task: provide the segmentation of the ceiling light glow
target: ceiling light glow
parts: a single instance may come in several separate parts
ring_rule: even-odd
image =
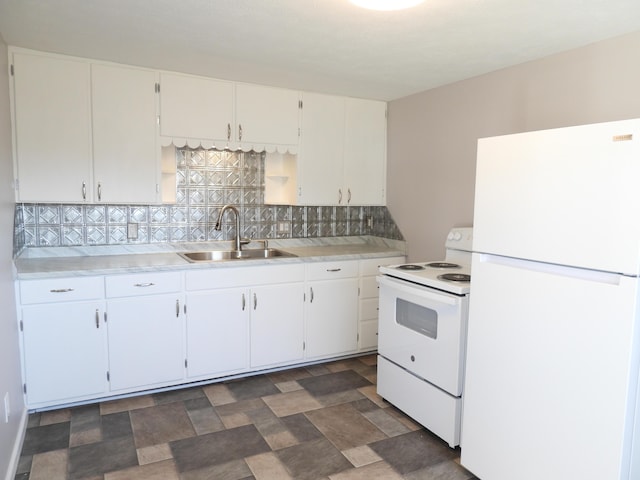
[[[425,0],[350,0],[351,3],[357,6],[368,9],[384,11],[399,10],[416,6],[422,3]]]

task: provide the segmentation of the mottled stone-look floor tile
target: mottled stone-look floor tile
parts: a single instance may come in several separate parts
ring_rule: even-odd
[[[376,452],[383,460],[392,465],[394,469],[403,475],[412,472],[426,468],[458,457],[459,453],[454,449],[449,448],[445,442],[426,430],[420,430],[368,444],[370,448]]]
[[[71,411],[68,409],[60,409],[58,410],[46,411],[41,413],[40,422],[40,426],[50,425],[57,423],[69,422],[71,418]]]
[[[114,472],[104,474],[104,480],[180,480],[180,478],[173,460],[166,460],[160,462],[136,466]]]
[[[329,394],[316,397],[319,402],[324,406],[331,406],[343,403],[348,403],[355,402],[366,398],[357,390],[349,389],[351,390],[347,390]]]
[[[410,432],[411,430],[397,419],[387,413],[388,409],[378,409],[363,413],[364,416],[384,433],[389,437],[395,436]]]
[[[210,406],[211,407],[194,410],[188,410],[187,413],[195,430],[198,435],[219,431],[225,428],[225,426],[223,422],[216,412],[214,408]]]
[[[179,402],[134,410],[130,412],[133,430],[136,446],[139,448],[194,436],[196,433],[187,414],[183,404]]]
[[[34,455],[31,467],[30,480],[66,480],[67,476],[68,454],[68,449],[59,450],[51,451]]]
[[[380,461],[381,457],[378,455],[366,445],[356,447],[342,451],[342,454],[351,462],[354,467],[359,467]]]
[[[170,443],[171,449],[179,470],[181,472],[201,469],[265,452],[270,450],[268,445],[253,424],[245,426],[176,441]]]
[[[370,385],[364,387],[358,388],[358,391],[368,398],[373,402],[380,407],[388,407],[391,405],[384,400],[381,396],[377,394],[376,387],[375,385]]]
[[[322,433],[315,427],[303,413],[282,417],[281,420],[291,434],[296,438],[299,443],[315,440],[322,437]]]
[[[269,452],[258,455],[247,457],[245,460],[254,476],[258,480],[288,480],[292,478],[284,466],[273,452]]]
[[[68,448],[70,439],[70,422],[64,422],[62,423],[56,423],[27,429],[22,449],[22,454],[27,455]]]
[[[310,377],[311,373],[305,368],[292,368],[294,369],[285,370],[267,374],[267,378],[268,376],[274,384],[279,383],[292,381],[296,381],[300,379]]]
[[[455,461],[445,461],[420,470],[408,473],[404,475],[404,480],[477,480],[474,475],[462,467]]]
[[[280,391],[268,377],[264,376],[256,376],[230,382],[226,384],[228,389],[236,400],[246,400],[279,393]]]
[[[263,398],[264,403],[268,405],[275,414],[279,417],[287,416],[312,410],[317,409],[322,407],[322,404],[312,396],[305,390],[300,390],[291,392],[268,396]]]
[[[371,385],[371,383],[359,374],[351,370],[326,374],[299,380],[298,383],[314,396],[322,396],[348,390],[355,389]]]
[[[162,444],[154,445],[137,449],[138,464],[142,465],[158,462],[172,458],[172,453],[168,444]]]
[[[181,473],[180,480],[241,480],[253,478],[252,473],[247,464],[243,459],[233,461],[196,470]]]
[[[93,404],[75,408],[71,411],[70,430],[71,428],[70,446],[76,446],[90,443],[94,443],[102,440],[101,418],[98,404]]]
[[[186,388],[157,393],[152,395],[154,401],[156,405],[160,405],[188,400],[206,397],[202,389],[198,387],[194,387],[192,388]]]
[[[203,387],[203,391],[210,401],[212,405],[217,406],[226,404],[236,402],[236,400],[233,396],[231,392],[225,384],[216,384]]]
[[[296,381],[283,381],[285,382],[280,382],[275,384],[279,391],[284,393],[303,389],[303,387]]]
[[[83,479],[94,476],[99,476],[107,472],[115,471],[131,467],[137,465],[137,456],[133,438],[129,436],[93,444],[83,445],[69,449],[69,480],[76,480]]]
[[[107,401],[100,403],[100,412],[102,415],[133,410],[140,408],[144,408],[155,405],[152,395],[142,395],[133,397],[115,400]]]
[[[325,437],[320,439],[294,446],[275,452],[277,456],[296,480],[315,480],[321,478],[352,468],[351,464]]]
[[[403,480],[403,476],[394,471],[390,465],[382,461],[362,467],[349,470],[330,476],[330,480]]]
[[[344,404],[312,411],[305,414],[324,436],[328,438],[338,449],[343,450],[367,444],[386,438],[385,434],[363,416],[349,404]]]

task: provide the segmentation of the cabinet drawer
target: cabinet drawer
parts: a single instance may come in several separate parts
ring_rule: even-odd
[[[374,275],[360,278],[360,298],[378,298],[379,294],[377,279]]]
[[[329,262],[313,263],[306,265],[306,280],[328,280],[341,278],[358,277],[358,263],[357,259],[352,261],[345,261]]]
[[[377,298],[361,299],[360,302],[360,320],[378,319],[379,303]]]
[[[22,305],[41,303],[64,302],[84,300],[100,299],[104,297],[104,284],[103,277],[76,277],[72,278],[63,278],[20,281],[20,297]]]
[[[405,256],[397,256],[395,257],[389,257],[375,258],[363,260],[360,261],[360,275],[364,276],[377,275],[378,273],[378,267],[382,265],[388,265],[401,264],[405,262]]]
[[[106,277],[106,296],[109,298],[158,294],[176,292],[181,290],[181,272],[164,272],[166,273],[151,272],[151,273],[111,276]]]
[[[188,271],[185,278],[186,290],[190,291],[203,290],[215,288],[229,288],[282,283],[301,282],[304,280],[304,265],[300,263],[295,264],[279,265],[270,265],[247,267],[242,267],[216,268]]]

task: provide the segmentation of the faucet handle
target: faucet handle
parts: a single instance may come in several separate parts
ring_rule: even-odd
[[[251,239],[243,238],[240,239],[240,244],[242,245],[246,245],[251,243]]]

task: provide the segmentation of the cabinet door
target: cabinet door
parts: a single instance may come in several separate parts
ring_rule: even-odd
[[[268,285],[254,288],[251,292],[250,304],[251,312],[251,367],[259,367],[273,365],[282,365],[300,360],[303,356],[303,301],[304,287],[302,283]]]
[[[184,328],[180,297],[176,295],[151,295],[149,296],[109,300],[107,304],[108,321],[109,363],[111,390],[140,389],[146,386],[166,384],[181,380],[184,376],[183,333]]]
[[[347,204],[358,205],[385,205],[386,169],[386,102],[347,98],[346,103],[346,117],[344,151],[344,185]]]
[[[312,282],[308,283],[307,304],[305,312],[306,324],[306,358],[328,357],[353,352],[357,349],[358,321],[358,278],[353,278]]]
[[[45,304],[23,307],[22,312],[25,381],[27,390],[27,403],[31,408],[40,405],[62,403],[62,400],[71,400],[100,395],[107,390],[107,357],[106,330],[104,322],[104,302],[73,302],[71,303]]]
[[[308,93],[304,93],[301,120],[301,133],[298,160],[299,190],[298,204],[305,205],[334,205],[339,203],[339,192],[342,187],[343,169],[344,129],[345,99],[341,97]]]
[[[299,95],[297,91],[244,84],[236,84],[236,122],[237,126],[236,139],[243,144],[252,144],[259,146],[266,144],[283,145],[298,145]]]
[[[85,62],[29,54],[13,53],[14,77],[14,137],[16,150],[18,187],[17,198],[22,202],[56,201],[61,202],[82,202],[86,200],[82,193],[91,191],[91,129],[89,65]]]
[[[187,373],[188,377],[213,376],[221,374],[228,374],[246,369],[249,365],[249,314],[250,308],[248,291],[244,289],[223,289],[187,294]]]
[[[160,153],[156,145],[157,128],[155,83],[156,85],[156,72],[132,68],[101,65],[92,65],[94,172],[94,199],[99,202],[150,203],[157,202],[159,197],[159,176]]]
[[[233,128],[233,96],[234,88],[233,83],[205,78],[167,73],[161,73],[160,78],[160,129],[161,135],[171,137],[230,141]]]

